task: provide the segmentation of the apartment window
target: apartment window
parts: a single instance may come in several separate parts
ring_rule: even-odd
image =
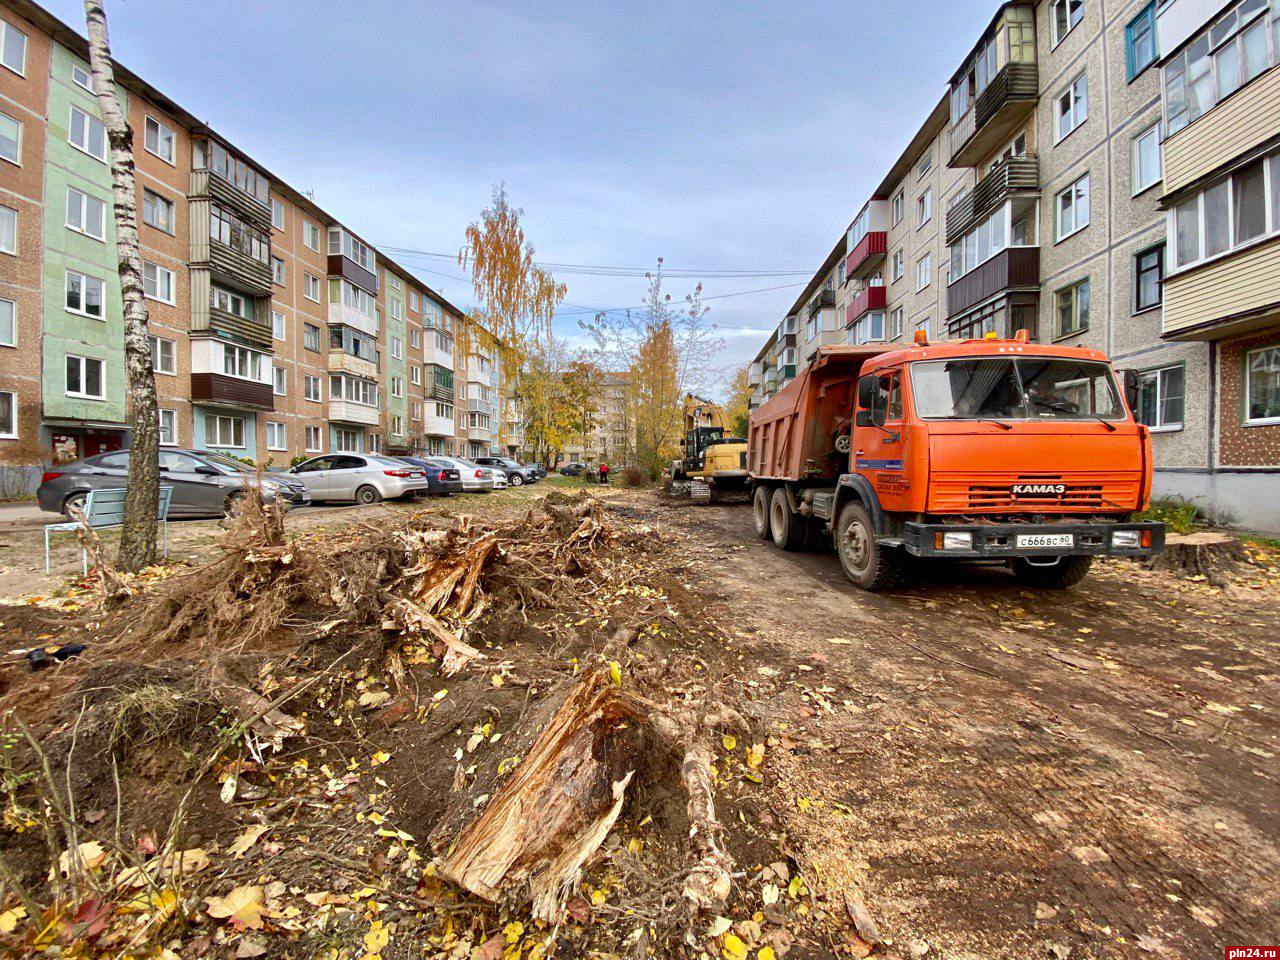
[[[1179,364],[1143,372],[1139,375],[1139,397],[1137,419],[1154,430],[1176,430],[1182,428],[1184,412],[1184,365]]]
[[[310,324],[304,324],[303,337],[303,348],[309,350],[319,352],[320,348],[320,329],[314,325]]]
[[[89,72],[78,65],[73,64],[71,68],[71,76],[72,82],[89,92],[94,93]]]
[[[1166,136],[1171,135],[1211,109],[1224,98],[1280,61],[1280,9],[1273,4],[1269,19],[1266,0],[1241,0],[1223,13],[1163,67]]]
[[[420,300],[419,295],[416,291],[410,290],[408,297],[409,309],[414,312],[420,312]]]
[[[343,255],[371,273],[375,270],[375,260],[372,250],[365,244],[341,228],[332,226],[329,231],[329,255]]]
[[[389,299],[389,309],[391,318],[398,321],[402,320],[404,315],[403,302],[397,299]],[[393,274],[392,279],[396,279]]]
[[[410,327],[409,332],[409,337],[411,348],[418,349],[422,347],[422,338],[421,331],[414,327]]]
[[[4,20],[0,20],[0,64],[20,75],[25,75],[27,40],[27,35]]]
[[[1056,225],[1056,239],[1060,241],[1086,227],[1090,220],[1090,176],[1086,174],[1057,195],[1055,201]]]
[[[304,219],[302,224],[303,242],[306,247],[316,252],[320,252],[321,236],[319,227],[309,221]]]
[[[905,195],[904,191],[900,191],[892,200],[892,221],[893,225],[898,224],[903,219],[905,212]]]
[[[153,335],[148,336],[153,369],[157,374],[176,375],[176,344],[173,340]]]
[[[436,349],[442,353],[451,355],[453,348],[453,340],[442,333],[437,331],[435,335],[435,341]]]
[[[304,297],[315,302],[320,302],[321,298],[321,282],[318,278],[308,273],[304,273]]]
[[[322,401],[322,381],[319,376],[309,375],[305,375],[304,380],[304,395],[306,400],[314,402],[318,402]]]
[[[16,439],[18,435],[17,400],[17,392],[5,391],[0,391],[0,438],[7,439]]]
[[[1157,59],[1156,29],[1156,4],[1154,0],[1126,26],[1126,64],[1127,80],[1132,81]]]
[[[148,261],[143,261],[144,296],[171,305],[175,304],[174,272],[169,269]]]
[[[1267,234],[1280,232],[1280,152],[1248,164],[1180,204],[1175,210],[1174,223],[1176,265],[1179,269],[1248,244]]]
[[[101,400],[105,399],[104,386],[104,360],[68,354],[66,358],[66,369],[65,392],[67,396],[79,398]]]
[[[884,311],[873,311],[865,314],[856,321],[846,336],[847,342],[858,344],[883,341],[885,316]]]
[[[390,379],[390,390],[392,397],[400,398],[404,397],[403,378],[393,375]]]
[[[321,452],[323,448],[323,431],[321,427],[317,426],[305,426],[305,450],[309,453]]]
[[[271,258],[271,270],[273,283],[283,286],[286,282],[286,267],[284,259],[273,255]]]
[[[287,371],[284,367],[273,366],[273,393],[278,396],[287,396]]]
[[[1133,138],[1132,163],[1132,194],[1136,196],[1160,182],[1162,177],[1160,130],[1162,124],[1158,121]]]
[[[1052,42],[1055,47],[1082,20],[1084,5],[1083,0],[1052,0],[1050,7],[1050,13],[1052,33]]]
[[[400,338],[392,336],[390,339],[390,346],[391,356],[396,359],[401,359],[403,354],[402,342]]]
[[[891,279],[895,282],[903,277],[905,266],[905,255],[903,250],[897,250],[893,255],[891,266]]]
[[[1280,347],[1267,347],[1247,353],[1245,359],[1245,423],[1251,425],[1280,424]]]
[[[917,227],[921,226],[928,222],[932,217],[932,188],[927,188],[917,199]]]
[[[931,266],[932,262],[931,253],[925,255],[917,261],[916,268],[916,290],[918,291],[923,289],[931,283]]]
[[[17,165],[21,165],[21,144],[22,124],[17,120],[4,113],[0,113],[0,157]]]
[[[105,240],[105,202],[73,188],[68,188],[66,207],[66,225],[68,229],[98,240]]]
[[[1157,307],[1162,303],[1162,289],[1164,270],[1164,257],[1165,245],[1163,243],[1138,253],[1135,257],[1134,271],[1135,299],[1135,312],[1139,312]]]
[[[105,163],[107,159],[107,145],[105,127],[101,121],[73,105],[70,109],[70,120],[68,140],[72,146]]]
[[[272,318],[272,334],[274,340],[286,340],[286,317],[284,313],[280,311],[272,310],[271,314]]]
[[[176,446],[178,442],[176,416],[176,411],[169,409],[160,409],[158,413],[159,425],[159,445],[164,446]]]
[[[227,375],[241,379],[260,381],[261,364],[264,355],[248,349],[227,344],[223,344],[223,372]]]
[[[891,312],[890,319],[890,335],[891,339],[896,339],[902,336],[904,329],[904,308],[898,307]]]
[[[411,417],[416,421],[422,421],[423,404],[419,401],[411,401]]]
[[[66,311],[101,320],[104,319],[103,308],[104,285],[102,280],[73,271],[66,271]]]
[[[376,319],[376,300],[372,295],[362,288],[357,286],[349,281],[332,278],[330,282],[330,303],[340,303],[371,319]]]
[[[145,128],[144,141],[145,149],[171,165],[175,162],[175,138],[173,130],[154,118],[147,116],[145,120]]]
[[[286,428],[284,423],[270,421],[266,423],[266,445],[268,450],[277,451],[283,451],[287,449],[286,434]]]
[[[17,229],[18,215],[16,210],[5,206],[0,206],[0,253],[16,255],[17,251]]]
[[[917,168],[917,180],[921,179],[929,173],[932,168],[933,160],[931,152],[925,154],[923,158],[919,161]]]
[[[143,219],[144,223],[170,234],[174,234],[175,207],[173,202],[149,190],[144,188],[143,195]]]
[[[212,202],[209,208],[209,237],[239,253],[265,265],[270,263],[269,249],[270,239],[268,235],[249,224],[225,207]]]
[[[441,402],[434,402],[435,417],[452,420],[455,412],[453,405]]]
[[[366,437],[367,447],[367,452],[373,454],[381,454],[383,451],[383,437],[379,434],[371,434]]]
[[[1061,338],[1075,335],[1088,330],[1090,302],[1090,282],[1087,278],[1069,286],[1058,290],[1055,296],[1056,316],[1055,338]]]
[[[384,273],[387,278],[388,284],[392,290],[399,291],[403,290],[403,284],[400,278],[393,274],[388,274]]]
[[[392,415],[390,419],[391,421],[391,428],[390,432],[394,435],[404,435],[404,421],[402,416],[398,415]]]
[[[805,341],[814,339],[818,335],[819,329],[819,315],[812,314],[807,317],[805,328]]]
[[[372,382],[343,375],[330,375],[330,398],[349,401],[372,407],[378,407],[377,385]]]
[[[210,446],[226,448],[245,448],[245,418],[211,414],[206,416],[206,441]]]
[[[416,385],[421,385],[422,381],[422,370],[421,366],[415,364],[409,366],[410,380],[411,384]]]
[[[16,347],[16,302],[8,299],[0,299],[0,346]]]
[[[1056,142],[1060,142],[1084,122],[1088,116],[1088,89],[1087,74],[1082,74],[1073,81],[1069,87],[1058,96],[1056,110]]]
[[[362,447],[362,431],[346,428],[335,428],[334,435],[336,450],[343,452],[360,452]]]
[[[210,301],[212,307],[245,319],[252,320],[254,316],[253,303],[244,295],[221,287],[211,286],[210,291]]]
[[[271,223],[274,228],[283,231],[285,228],[285,216],[283,203],[277,198],[271,197],[269,202],[271,217]]]

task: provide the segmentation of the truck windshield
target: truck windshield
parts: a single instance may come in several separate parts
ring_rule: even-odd
[[[917,415],[925,419],[1064,420],[1120,420],[1126,417],[1108,364],[1058,357],[1022,357],[1018,358],[985,358],[921,361],[911,364],[913,393]]]

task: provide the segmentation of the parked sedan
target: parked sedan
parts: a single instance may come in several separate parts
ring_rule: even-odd
[[[494,471],[468,460],[458,458],[437,456],[430,459],[459,470],[464,492],[488,492],[494,489],[495,483],[495,476]]]
[[[424,468],[429,486],[429,493],[433,495],[448,495],[462,492],[463,488],[459,469],[433,459],[428,459],[412,456],[400,456],[395,458],[413,466]]]
[[[521,465],[513,459],[500,457],[476,457],[476,463],[504,473],[511,486],[520,486],[526,483],[535,483],[539,478],[536,468]]]
[[[257,483],[258,469],[241,461],[217,452],[164,448],[159,451],[160,484],[173,487],[169,516],[219,516],[231,510],[238,499]],[[44,473],[37,497],[41,509],[70,516],[70,507],[82,508],[89,492],[94,489],[119,488],[127,485],[130,451],[124,450],[92,456]],[[307,504],[312,499],[306,486],[288,475],[263,471],[261,485],[263,499],[269,502],[279,498],[291,505]]]
[[[305,484],[312,498],[317,501],[348,501],[366,505],[430,491],[425,469],[394,458],[368,454],[337,453],[314,457],[292,468],[290,472]]]
[[[559,468],[559,473],[564,476],[581,476],[587,469],[587,464],[580,461],[573,461],[564,465]]]

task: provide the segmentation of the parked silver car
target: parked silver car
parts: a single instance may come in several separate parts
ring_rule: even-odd
[[[372,504],[387,499],[396,499],[410,495],[428,493],[429,485],[425,469],[397,459],[370,454],[336,453],[314,457],[294,467],[288,472],[305,485],[312,499],[318,501],[349,501],[361,504]]]
[[[219,516],[233,509],[236,500],[257,482],[258,469],[236,459],[217,452],[170,448],[162,448],[159,453],[160,484],[173,487],[169,516]],[[46,471],[36,495],[41,509],[70,516],[69,507],[82,507],[89,490],[124,487],[127,483],[130,451],[122,450],[93,456]],[[311,498],[304,484],[285,474],[264,471],[262,475],[262,495],[268,503],[278,497],[291,505],[307,504]]]
[[[495,486],[495,477],[494,472],[471,461],[460,458],[433,456],[432,460],[447,464],[451,467],[459,470],[464,492],[487,492],[493,490]]]

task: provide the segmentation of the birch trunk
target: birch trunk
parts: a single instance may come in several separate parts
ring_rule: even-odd
[[[132,433],[124,523],[119,551],[119,565],[127,571],[137,571],[155,560],[159,481],[158,454],[158,415],[155,382],[148,337],[148,320],[138,239],[135,179],[131,131],[117,97],[104,7],[100,0],[84,0],[93,89],[104,121],[110,152],[117,253],[123,305],[125,358]]]

